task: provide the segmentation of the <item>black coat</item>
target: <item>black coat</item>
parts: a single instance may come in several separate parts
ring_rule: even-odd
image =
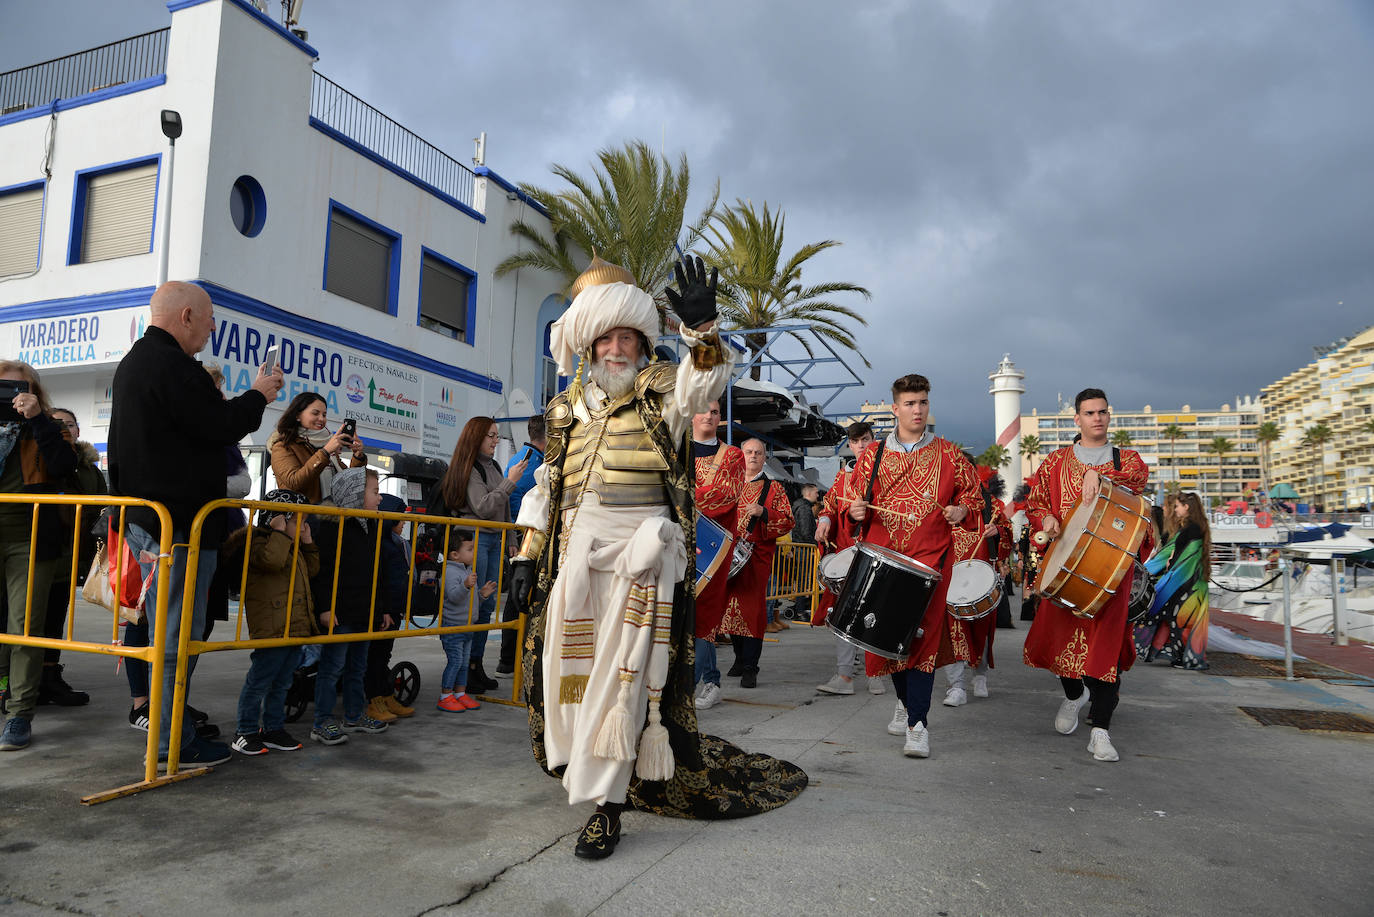
[[[373,607],[373,575],[377,546],[376,526],[382,523],[378,520],[369,520],[366,531],[357,518],[326,517],[322,519],[315,536],[319,551],[319,571],[312,582],[316,614],[333,610],[337,618],[336,627],[343,626],[358,633],[367,629],[370,611]],[[378,564],[375,610],[372,617],[378,621],[386,607],[386,585],[383,565]],[[338,587],[334,588],[336,551],[341,539],[342,545],[338,565]]]
[[[226,497],[225,448],[260,428],[267,401],[262,394],[252,389],[225,401],[200,362],[185,353],[173,337],[160,328],[150,327],[122,359],[114,375],[111,419],[108,440],[110,492],[160,502],[169,510],[175,530],[187,535],[193,517],[206,503]],[[202,542],[205,547],[218,547],[227,532],[222,512],[207,520]],[[159,534],[158,518],[151,510],[132,508],[126,518],[155,536]]]

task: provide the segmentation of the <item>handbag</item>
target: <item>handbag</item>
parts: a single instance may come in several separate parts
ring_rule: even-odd
[[[107,531],[108,539],[99,544],[82,589],[82,596],[87,601],[118,613],[120,621],[136,624],[143,619],[143,599],[148,584],[143,578],[141,569],[130,548],[111,528]],[[115,548],[121,569],[117,574],[108,551],[112,544]],[[117,579],[120,583],[120,596],[117,603],[113,587]]]

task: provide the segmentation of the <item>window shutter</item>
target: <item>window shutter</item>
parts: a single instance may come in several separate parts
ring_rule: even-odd
[[[471,280],[469,276],[430,256],[425,256],[422,263],[420,314],[424,318],[439,322],[457,331],[459,340],[466,340],[469,288]]]
[[[326,290],[377,310],[387,313],[389,296],[391,248],[396,241],[335,209],[331,214],[325,285]]]
[[[41,230],[42,209],[44,188],[40,185],[31,188],[0,196],[0,277],[28,273],[37,269]]]
[[[150,252],[157,179],[157,166],[155,162],[128,169],[94,175],[86,179],[86,210],[83,222],[82,262],[91,262]]]

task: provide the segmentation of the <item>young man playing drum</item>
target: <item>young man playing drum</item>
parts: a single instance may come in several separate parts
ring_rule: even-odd
[[[853,544],[852,527],[846,517],[849,504],[862,493],[863,488],[855,482],[852,472],[860,455],[875,440],[871,425],[858,420],[846,428],[847,442],[852,458],[838,469],[833,485],[826,493],[816,527],[815,539],[818,546],[832,543],[831,535],[833,527],[833,549],[829,554],[842,552]],[[817,686],[818,692],[834,695],[850,695],[854,694],[853,675],[856,661],[860,658],[858,648],[837,635],[832,635],[836,646],[836,672],[827,683]],[[811,621],[813,627],[825,624],[826,613],[834,602],[834,594],[827,590],[822,593],[819,606]],[[886,693],[882,678],[867,679],[869,692],[875,695]]]
[[[783,486],[765,477],[766,446],[760,439],[752,438],[740,444],[745,463],[744,483],[740,493],[735,533],[736,545],[747,544],[753,546],[742,570],[731,575],[726,586],[725,611],[719,628],[720,632],[730,635],[735,654],[735,663],[727,674],[741,676],[741,688],[755,688],[767,616],[766,599],[778,539],[792,530],[794,521],[789,500]]]
[[[740,493],[743,486],[745,463],[740,448],[719,442],[717,435],[721,415],[719,401],[711,401],[706,412],[694,415],[692,420],[693,456],[695,467],[695,509],[699,515],[710,518],[728,532],[735,532]],[[716,705],[721,700],[720,673],[717,663],[715,634],[724,613],[726,581],[730,562],[727,544],[726,557],[709,582],[697,595],[695,601],[695,680],[698,686],[694,704],[699,711]]]
[[[952,659],[937,660],[942,643],[948,644],[947,586],[953,561],[952,532],[957,525],[969,533],[978,531],[982,498],[974,469],[954,444],[937,437],[927,428],[930,383],[923,375],[911,374],[895,380],[892,389],[896,428],[885,440],[866,449],[853,472],[860,489],[848,516],[861,525],[860,538],[874,545],[889,548],[942,575],[930,594],[924,607],[892,607],[864,610],[875,615],[921,616],[923,630],[916,635],[914,648],[906,657],[894,660],[866,653],[866,672],[870,678],[890,674],[898,697],[898,714],[888,728],[891,733],[905,736],[904,755],[923,758],[929,756],[928,716],[937,661],[942,665]],[[871,484],[871,499],[864,500]]]
[[[1132,585],[1130,568],[1113,595],[1093,618],[1078,617],[1046,597],[1041,599],[1024,646],[1024,662],[1033,667],[1048,669],[1060,678],[1066,696],[1054,720],[1055,729],[1066,736],[1078,729],[1080,709],[1089,703],[1092,728],[1088,750],[1097,761],[1119,761],[1108,732],[1113,711],[1117,707],[1121,674],[1130,667],[1136,658],[1126,610]],[[1027,513],[1037,541],[1051,541],[1061,534],[1062,526],[1079,499],[1090,505],[1099,495],[1103,477],[1138,494],[1148,481],[1148,469],[1136,451],[1114,448],[1108,443],[1109,403],[1102,389],[1088,388],[1076,395],[1074,420],[1082,440],[1051,453],[1037,469],[1028,499]],[[1139,553],[1148,554],[1148,545]]]

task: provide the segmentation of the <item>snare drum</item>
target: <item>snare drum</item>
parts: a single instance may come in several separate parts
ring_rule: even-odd
[[[1135,560],[1135,555],[1150,527],[1151,502],[1104,477],[1097,497],[1089,503],[1079,500],[1062,526],[1062,532],[1042,561],[1035,587],[1038,592],[1078,617],[1091,619],[1111,600]]]
[[[843,590],[845,581],[857,550],[856,546],[852,545],[837,552],[825,556],[819,563],[818,572],[822,584],[826,590],[836,596],[840,595]]]
[[[953,564],[946,600],[948,612],[955,618],[968,621],[977,620],[994,611],[1000,603],[1002,595],[1002,585],[994,567],[987,562],[975,558]]]
[[[696,522],[696,569],[695,594],[699,596],[715,575],[730,553],[733,538],[727,530],[708,517],[698,514]]]
[[[866,543],[854,545],[855,552],[841,592],[828,616],[827,626],[844,640],[875,655],[894,660],[905,659],[914,650],[916,640],[923,633],[920,625],[941,578],[940,572],[895,551]]]
[[[1156,591],[1154,582],[1145,566],[1137,559],[1134,564],[1134,571],[1130,594],[1128,610],[1128,622],[1134,624],[1139,622],[1147,616],[1153,604]]]

